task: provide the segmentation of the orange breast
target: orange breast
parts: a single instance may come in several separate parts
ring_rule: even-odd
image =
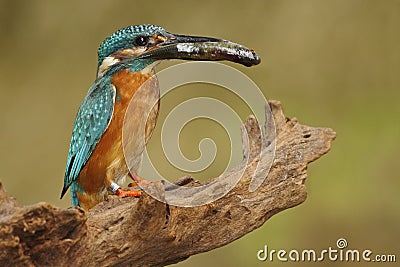
[[[111,82],[115,87],[117,92],[113,114],[111,121],[107,129],[102,136],[99,142],[96,146],[91,156],[82,170],[78,177],[79,184],[86,194],[97,194],[109,185],[107,179],[114,179],[114,177],[107,178],[107,173],[111,172],[114,176],[114,171],[120,174],[123,172],[128,173],[124,158],[122,142],[122,129],[124,121],[124,117],[128,106],[132,98],[138,89],[153,73],[147,74],[143,74],[139,72],[134,73],[127,70],[122,70],[114,74]],[[92,197],[98,198],[97,195]]]

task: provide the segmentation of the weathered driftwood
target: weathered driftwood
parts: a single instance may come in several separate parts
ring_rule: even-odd
[[[259,153],[262,141],[254,117],[250,116],[245,123],[245,129],[249,132],[250,140],[243,148],[249,151],[249,162],[242,178],[232,191],[213,203],[201,206],[186,208],[167,205],[156,200],[145,193],[139,198],[120,198],[111,196],[108,201],[101,203],[88,212],[78,208],[61,209],[46,203],[40,203],[30,206],[19,206],[13,198],[7,195],[0,183],[0,266],[162,266],[181,261],[192,255],[211,250],[229,243],[241,237],[264,224],[272,215],[301,203],[306,199],[306,189],[305,184],[307,165],[329,151],[335,132],[327,128],[316,128],[302,125],[295,119],[286,118],[278,101],[270,101],[270,105],[276,126],[276,152],[268,177],[256,191],[248,192],[249,185],[254,168],[260,160]],[[189,177],[179,182],[195,184]]]

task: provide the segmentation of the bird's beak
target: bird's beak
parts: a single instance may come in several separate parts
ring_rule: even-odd
[[[165,34],[156,36],[160,42],[158,43],[137,57],[137,58],[168,59],[198,60],[207,61],[225,60],[238,63],[247,66],[251,66],[259,64],[261,60],[259,56],[253,51],[243,46],[226,40],[209,37],[194,36],[171,34]]]
[[[172,35],[167,36],[167,40],[166,44],[171,43],[169,44],[174,43],[176,44],[181,43],[192,43],[211,42],[223,42],[224,40],[216,38],[210,37],[194,36],[186,35],[170,34]]]

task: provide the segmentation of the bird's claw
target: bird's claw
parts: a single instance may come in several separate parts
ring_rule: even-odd
[[[115,194],[120,197],[140,197],[142,193],[142,191],[128,190],[117,189]]]
[[[138,187],[139,186],[137,182],[132,182],[128,184],[128,187]]]
[[[132,178],[133,182],[128,184],[129,187],[133,187],[138,186],[140,187],[141,185],[144,186],[149,185],[151,182],[148,181],[143,178],[142,178],[139,176],[130,172],[129,175]]]

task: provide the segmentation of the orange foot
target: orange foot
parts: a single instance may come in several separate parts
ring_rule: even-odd
[[[128,187],[138,187],[139,186],[137,182],[135,181],[136,182],[132,182],[128,184]]]
[[[149,185],[150,183],[150,182],[146,180],[135,174],[133,174],[130,172],[129,171],[129,176],[131,177],[134,182],[128,184],[129,187],[133,187],[141,185]]]
[[[142,193],[141,191],[127,190],[123,190],[119,188],[120,189],[117,189],[115,193],[117,196],[124,197],[140,197]]]

